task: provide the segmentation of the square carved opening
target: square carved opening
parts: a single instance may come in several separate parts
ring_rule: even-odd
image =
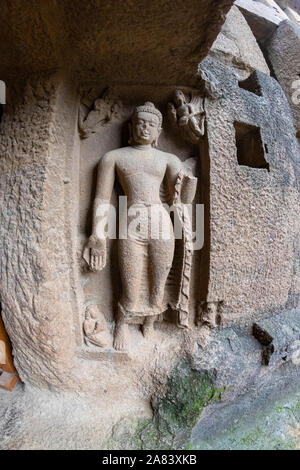
[[[255,126],[250,125],[245,123],[238,122],[234,122],[235,132],[236,136],[237,158],[239,165],[251,167],[251,168],[266,169],[269,171],[269,164],[265,158],[265,152],[261,136],[260,128]]]

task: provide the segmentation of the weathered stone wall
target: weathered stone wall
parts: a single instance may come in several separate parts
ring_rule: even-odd
[[[262,52],[246,20],[243,15],[236,6],[233,6],[227,15],[226,20],[216,40],[213,44],[210,50],[209,55],[224,63],[232,68],[240,79],[248,77],[249,73],[258,70],[268,75],[270,74],[269,68],[266,62]]]
[[[217,35],[234,0],[187,0],[183,2],[179,0],[153,0],[149,2],[142,0],[91,0],[87,2],[80,0],[41,1],[37,0],[14,0],[4,3],[0,13],[1,28],[0,35],[1,77],[5,80],[9,77],[16,77],[57,68],[76,71],[81,77],[93,79],[100,76],[109,86],[112,82],[127,83],[169,84],[194,79],[197,63],[205,57]]]
[[[39,385],[46,384],[71,386],[70,368],[76,359],[75,350],[77,344],[82,342],[82,318],[84,302],[80,272],[81,245],[78,235],[78,213],[82,194],[79,183],[87,177],[80,166],[80,149],[78,129],[79,85],[90,79],[104,87],[113,83],[174,83],[183,80],[195,84],[197,63],[205,56],[221,27],[233,0],[224,0],[211,9],[212,2],[190,0],[184,4],[172,1],[163,5],[158,1],[147,4],[138,0],[134,2],[90,2],[86,4],[79,1],[47,2],[31,1],[26,3],[15,0],[4,5],[0,17],[3,27],[0,34],[0,50],[2,57],[0,69],[1,78],[7,81],[9,96],[1,127],[1,140],[2,276],[1,281],[2,315],[13,346],[16,365],[22,379]],[[93,148],[93,152],[100,159],[101,149]],[[57,74],[49,71],[60,70]],[[93,188],[84,189],[92,192]]]
[[[294,116],[294,124],[298,135],[300,136],[300,108],[299,104],[300,74],[300,25],[299,27],[289,21],[283,21],[278,27],[276,31],[271,38],[267,46],[268,56],[276,77],[283,89],[285,93]]]
[[[208,142],[210,158],[210,263],[208,298],[212,301],[223,301],[223,320],[225,324],[237,317],[243,317],[248,322],[263,315],[269,315],[278,311],[298,306],[299,285],[299,178],[299,152],[291,112],[283,92],[275,80],[257,72],[252,76],[256,87],[250,91],[240,87],[238,80],[230,69],[218,62],[206,58],[204,62],[208,70],[214,73],[223,91],[223,97],[218,100],[206,100]],[[268,168],[251,167],[251,163],[238,163],[236,134],[234,123],[248,124],[257,128],[256,142],[261,139],[260,146]]]
[[[74,97],[72,103],[62,102],[63,89],[61,79],[55,74],[43,75],[23,82],[8,84],[8,99],[1,126],[1,288],[2,316],[12,343],[16,366],[22,379],[38,383],[67,383],[68,369],[74,354],[74,339],[70,281],[72,269],[72,260],[69,240],[70,222],[66,217],[68,213],[67,201],[67,188],[64,184],[64,179],[68,173],[67,167],[74,143],[70,144],[68,137],[76,128],[76,111]]]
[[[300,333],[294,318],[299,317],[300,269],[299,150],[291,111],[281,87],[289,97],[290,72],[298,71],[296,26],[281,22],[285,14],[270,11],[268,2],[237,1],[250,26],[234,6],[217,38],[232,1],[173,0],[169,2],[119,1],[114,2],[69,0],[43,2],[14,0],[1,7],[0,54],[0,78],[7,80],[8,98],[0,128],[0,197],[1,207],[0,292],[3,322],[12,341],[16,367],[27,387],[17,390],[15,401],[6,408],[0,406],[0,434],[6,447],[38,447],[177,448],[222,446],[222,439],[214,445],[216,432],[232,425],[246,413],[251,417],[254,408],[262,409],[269,391],[273,395],[297,380],[298,355],[294,355]],[[196,201],[205,204],[205,247],[194,256],[190,297],[190,330],[178,329],[175,311],[168,311],[147,341],[137,324],[130,325],[131,349],[129,353],[84,343],[83,326],[86,305],[99,306],[112,340],[118,299],[117,255],[109,257],[106,271],[92,274],[82,262],[82,247],[91,231],[90,213],[95,190],[95,168],[105,152],[128,144],[127,121],[132,106],[152,99],[165,116],[159,148],[190,162],[199,180]],[[168,104],[177,88],[200,96],[206,112],[205,135],[199,147],[184,142],[181,133],[167,121]],[[89,109],[109,86],[122,102],[119,118],[106,123],[90,138],[80,141],[77,121],[83,100]],[[253,322],[271,316],[259,325],[272,333],[275,352],[268,367],[263,360],[264,346],[252,335]],[[201,323],[201,309],[204,302],[217,304],[218,327]],[[257,41],[265,45],[273,33],[271,60],[278,82],[270,76],[270,70]],[[88,392],[84,398],[39,391],[43,387]],[[288,59],[286,65],[280,51],[281,36]],[[288,328],[288,334],[280,336],[281,328]],[[287,28],[289,39],[279,35]],[[28,434],[28,421],[35,432]],[[201,60],[202,74],[196,71]],[[82,428],[91,430],[82,436]]]

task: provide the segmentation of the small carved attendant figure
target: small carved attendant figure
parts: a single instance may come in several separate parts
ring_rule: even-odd
[[[201,97],[193,96],[189,103],[181,90],[176,90],[173,97],[174,104],[169,102],[169,114],[174,123],[182,130],[185,138],[192,143],[197,143],[204,134],[204,129],[205,115]]]
[[[85,247],[83,255],[93,272],[105,268],[107,255],[106,238],[97,231],[101,223],[101,209],[110,202],[116,174],[126,196],[129,209],[127,214],[121,214],[127,217],[126,223],[127,235],[118,240],[119,263],[122,286],[122,295],[119,302],[118,316],[115,329],[114,346],[116,350],[127,350],[129,345],[129,335],[128,324],[134,318],[139,317],[144,321],[143,332],[145,336],[152,331],[154,320],[169,307],[164,298],[166,281],[172,264],[174,252],[174,237],[172,221],[169,214],[163,206],[160,197],[160,187],[166,175],[170,193],[174,196],[177,177],[183,166],[178,157],[155,148],[162,128],[162,114],[152,103],[147,102],[142,106],[137,107],[133,115],[130,127],[130,146],[114,150],[103,156],[99,164],[98,177],[93,217],[93,231]],[[197,178],[189,177],[185,187],[183,204],[192,202],[196,190]],[[136,231],[130,231],[138,213],[142,215],[139,219],[139,226]],[[156,226],[157,230],[152,231]]]
[[[104,318],[99,319],[99,313],[97,308],[95,305],[91,305],[86,308],[85,321],[84,319],[83,328],[85,336],[85,341],[88,345],[89,342],[95,345],[100,347],[104,347],[108,345],[110,341],[110,337],[108,329]]]

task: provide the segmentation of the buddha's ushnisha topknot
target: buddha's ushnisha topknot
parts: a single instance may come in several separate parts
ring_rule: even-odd
[[[162,115],[161,113],[155,106],[152,102],[145,102],[145,104],[143,105],[137,106],[135,110],[133,115],[133,119],[136,117],[139,112],[145,112],[153,114],[158,117],[160,128],[162,125]]]

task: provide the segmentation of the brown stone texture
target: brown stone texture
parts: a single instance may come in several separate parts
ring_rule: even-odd
[[[115,126],[110,134],[105,131],[101,142],[92,138],[85,147],[81,144],[78,129],[79,100],[83,97],[80,88],[88,89],[90,81],[96,89],[95,100],[109,84],[136,84],[122,91],[136,105],[140,99],[167,102],[175,87],[155,93],[155,84],[197,83],[197,64],[206,55],[219,30],[233,1],[225,0],[213,6],[213,2],[190,0],[186,2],[103,1],[45,1],[31,0],[25,3],[17,0],[6,2],[0,13],[2,27],[0,32],[1,76],[7,84],[7,102],[1,124],[0,134],[1,253],[1,286],[2,318],[12,343],[15,363],[22,380],[36,384],[68,387],[93,386],[83,371],[76,361],[83,362],[76,355],[76,347],[83,345],[82,325],[86,305],[93,303],[102,299],[101,312],[110,318],[116,301],[110,289],[112,280],[108,271],[104,276],[85,276],[81,264],[81,222],[85,240],[88,235],[90,202],[94,189],[94,170],[104,152],[125,144],[122,135],[125,120]],[[86,297],[82,288],[87,283],[94,286]],[[152,91],[141,89],[141,84],[152,84]],[[189,150],[181,152],[181,158],[193,156]],[[106,373],[97,371],[98,379]],[[78,367],[74,376],[76,362]]]
[[[299,91],[300,70],[300,63],[299,59],[300,55],[300,27],[298,27],[290,21],[283,21],[280,25],[268,43],[267,48],[269,59],[277,79],[282,87],[285,93],[293,113],[295,126],[298,133],[300,132],[300,105],[297,103],[299,99],[299,92],[297,94],[297,88]]]
[[[14,363],[26,390],[18,383],[14,403],[0,409],[0,438],[8,448],[29,446],[48,448],[64,446],[87,448],[112,445],[127,445],[130,433],[146,419],[134,446],[147,446],[147,433],[156,419],[159,432],[168,434],[167,448],[174,448],[177,437],[183,449],[190,441],[182,431],[182,423],[201,440],[201,426],[196,430],[198,418],[220,425],[219,411],[252,393],[249,405],[238,404],[237,417],[251,409],[260,388],[268,397],[268,391],[295,379],[297,363],[269,365],[267,373],[261,363],[262,345],[252,336],[253,322],[265,321],[270,329],[269,317],[281,316],[274,337],[280,336],[281,325],[292,326],[300,305],[300,272],[299,147],[288,99],[292,76],[299,74],[298,27],[287,21],[280,24],[281,18],[263,3],[239,0],[232,9],[233,0],[212,1],[76,0],[9,0],[0,7],[0,78],[7,82],[7,100],[0,123],[0,283],[1,317],[13,348]],[[193,204],[204,204],[204,246],[185,261],[188,269],[182,269],[185,252],[177,243],[166,283],[168,311],[151,310],[156,323],[149,336],[143,334],[149,326],[140,315],[126,324],[131,348],[116,347],[118,302],[121,297],[120,258],[116,240],[107,241],[106,259],[98,270],[91,244],[86,257],[82,255],[93,230],[93,203],[108,183],[112,205],[118,207],[118,196],[132,185],[138,198],[148,188],[147,202],[155,194],[160,201],[169,201],[163,170],[154,183],[146,179],[161,167],[123,160],[124,148],[133,145],[129,124],[135,107],[151,102],[163,116],[162,128],[155,150],[151,153],[162,159],[176,156],[177,166],[188,171],[183,175],[198,184]],[[182,320],[170,301],[179,284],[187,288],[188,318]],[[141,288],[133,286],[145,304],[148,275],[154,277],[155,262],[141,273]],[[257,43],[265,43],[274,32],[269,47],[270,61],[278,81],[273,78]],[[97,173],[116,152],[119,174]],[[279,349],[287,349],[298,336],[290,334]],[[298,131],[298,109],[292,108]],[[175,196],[181,193],[177,186],[179,171],[175,184]],[[128,270],[136,268],[134,258]],[[28,425],[35,431],[28,435]]]
[[[67,189],[63,181],[68,163],[68,158],[72,158],[72,148],[66,135],[74,134],[76,127],[76,110],[68,107],[68,103],[63,101],[64,92],[59,78],[51,74],[33,78],[25,83],[8,83],[9,99],[1,125],[1,225],[2,235],[1,258],[1,289],[2,317],[14,348],[15,364],[22,377],[30,376],[31,381],[45,382],[57,381],[59,371],[67,374],[66,366],[74,354],[73,325],[71,302],[71,264],[72,255],[70,243],[71,236],[67,236],[68,229],[72,229],[68,221],[69,204],[66,200]]]
[[[93,0],[86,2],[79,0],[47,1],[33,0],[13,0],[5,3],[1,9],[0,18],[2,26],[0,36],[0,49],[2,78],[6,79],[8,75],[34,73],[59,67],[75,70],[86,76],[100,76],[109,83],[113,82],[174,83],[179,80],[182,84],[188,76],[194,75],[195,66],[206,54],[219,31],[228,10],[233,5],[233,0],[223,0],[216,3],[212,0],[177,0],[167,1],[155,0],[148,2],[141,0]]]

